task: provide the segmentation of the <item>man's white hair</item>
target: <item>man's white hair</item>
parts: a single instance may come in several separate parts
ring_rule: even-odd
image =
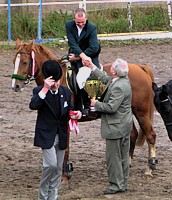
[[[118,77],[122,77],[128,75],[129,68],[128,67],[128,63],[124,60],[120,58],[118,58],[114,63],[113,61],[111,68],[115,70]]]

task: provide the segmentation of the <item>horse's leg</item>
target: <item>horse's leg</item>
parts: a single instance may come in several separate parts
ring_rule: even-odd
[[[64,187],[65,189],[66,186],[69,187],[69,180],[71,177],[71,173],[73,170],[72,162],[71,164],[69,161],[70,145],[69,146],[70,138],[70,133],[68,130],[67,135],[67,147],[65,151],[65,153],[63,165],[62,179],[61,183],[62,187]],[[77,97],[73,95],[72,94],[72,99],[73,105],[75,101],[73,100]]]
[[[146,138],[146,140],[148,144],[148,166],[146,171],[145,174],[146,175],[152,176],[152,170],[155,170],[156,168],[157,161],[156,158],[156,151],[155,149],[156,135],[153,129],[152,124],[152,120],[147,116],[151,116],[147,114],[148,115],[142,115],[138,117],[137,118],[138,121],[141,128],[140,133],[139,131],[139,136],[137,144],[139,145],[139,143],[141,144],[142,143],[141,139],[139,142],[139,137],[140,138]],[[140,136],[141,134],[141,137]]]
[[[62,187],[67,187],[65,186],[69,187],[69,180],[71,177],[71,173],[73,170],[72,165],[71,167],[71,163],[69,163],[69,144],[70,136],[70,132],[68,132],[67,139],[67,147],[65,151],[64,161],[63,166],[62,178],[62,182],[61,183]]]
[[[134,155],[134,151],[136,143],[137,138],[138,136],[138,132],[135,126],[134,121],[133,124],[133,128],[130,135],[130,149],[129,153],[130,157],[130,162],[129,160],[130,167],[132,164],[132,160]]]
[[[152,171],[156,169],[156,165],[158,162],[157,158],[156,160],[156,155],[155,144],[151,144],[148,142],[147,141],[148,145],[148,168],[146,172],[145,171],[145,175],[152,176]]]
[[[156,135],[153,129],[152,124],[151,125],[150,132],[146,132],[149,134],[147,136],[146,134],[146,139],[148,146],[148,168],[146,172],[144,173],[147,175],[153,176],[152,175],[152,171],[156,169],[156,165],[158,162],[158,160],[156,158],[156,144],[155,146],[156,140]]]

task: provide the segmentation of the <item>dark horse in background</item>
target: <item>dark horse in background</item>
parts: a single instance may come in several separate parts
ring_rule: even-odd
[[[135,125],[133,123],[133,129],[131,133],[130,157],[133,158],[134,149],[137,139],[137,145],[143,145],[146,139],[148,146],[148,160],[147,169],[145,173],[147,175],[152,175],[152,170],[156,168],[156,154],[155,149],[156,135],[153,129],[153,119],[154,105],[153,100],[154,94],[152,88],[152,84],[154,77],[152,71],[150,67],[145,65],[129,64],[129,77],[131,84],[133,96],[132,99],[132,110],[135,117],[139,125],[140,129],[138,133]],[[13,61],[15,66],[14,72],[12,76],[12,88],[15,92],[19,92],[27,84],[32,80],[35,80],[36,84],[39,85],[43,84],[43,77],[41,68],[43,63],[44,62],[49,59],[53,59],[59,62],[61,65],[63,73],[61,80],[61,85],[68,85],[66,78],[67,65],[62,59],[58,59],[51,51],[41,44],[37,44],[32,41],[29,43],[23,43],[17,38],[16,45],[17,50]],[[64,167],[69,159],[69,142],[70,134],[68,134],[68,147],[65,154]],[[68,182],[68,174],[64,169],[62,180],[64,184]],[[104,69],[109,75],[110,71],[111,63],[104,65]],[[73,94],[73,101],[75,106],[76,95]],[[87,121],[91,120],[88,115]],[[82,117],[80,121],[82,121]]]
[[[166,128],[168,135],[169,138],[172,142],[172,79],[165,84],[159,87],[158,87],[156,83],[153,83],[152,87],[154,91],[155,94],[154,99],[154,103],[157,110],[160,114],[164,122],[164,124]]]

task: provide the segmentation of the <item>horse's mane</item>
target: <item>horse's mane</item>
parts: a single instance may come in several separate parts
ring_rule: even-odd
[[[29,44],[27,43],[24,43],[20,44],[17,50],[16,55],[24,49],[24,51],[29,53],[33,50],[38,53],[42,53],[46,55],[45,56],[49,59],[51,59],[55,60],[59,62],[61,62],[61,59],[57,58],[58,57],[54,54],[46,47],[41,44],[33,43],[32,47],[31,45],[30,47],[30,42]],[[27,49],[30,48],[29,50]]]
[[[35,52],[39,52],[39,53],[43,52],[46,56],[47,57],[50,59],[58,60],[59,62],[60,59],[56,57],[56,55],[52,53],[49,49],[44,46],[40,44],[34,44],[33,49]]]

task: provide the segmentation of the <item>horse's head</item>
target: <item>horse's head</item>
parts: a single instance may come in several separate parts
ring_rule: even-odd
[[[43,83],[43,76],[41,68],[43,63],[47,60],[52,59],[59,61],[53,53],[45,47],[43,45],[34,43],[34,39],[29,43],[22,43],[18,38],[16,41],[16,47],[17,51],[15,56],[13,60],[14,66],[14,72],[12,75],[12,89],[17,92],[21,90],[22,88],[33,80],[35,80],[37,85],[42,85]]]
[[[17,51],[15,56],[13,60],[14,66],[14,72],[12,75],[12,89],[17,92],[19,91],[27,84],[32,80],[34,79],[34,75],[35,69],[32,68],[35,67],[35,61],[33,48],[34,44],[34,41],[30,42],[29,44],[23,43],[18,39],[16,41],[16,47]]]
[[[12,75],[12,88],[15,92],[19,92],[22,88],[33,80],[35,80],[36,84],[38,85],[42,85],[44,76],[43,76],[41,68],[43,63],[48,60],[55,60],[60,63],[62,67],[63,75],[61,79],[61,83],[62,85],[66,85],[66,65],[62,60],[57,58],[49,49],[44,46],[43,45],[34,43],[34,39],[29,43],[22,43],[18,38],[16,41],[16,47],[17,51],[15,56],[13,60],[14,66],[14,72]]]
[[[167,84],[160,86],[162,87],[158,87],[156,83],[153,83],[152,87],[154,91],[155,96],[154,97],[154,103],[157,110],[160,114],[164,122],[166,129],[168,133],[169,138],[172,142],[172,80],[166,83]]]

